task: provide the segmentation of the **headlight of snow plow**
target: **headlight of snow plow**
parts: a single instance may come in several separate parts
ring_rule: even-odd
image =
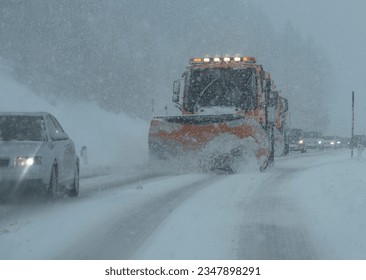
[[[194,64],[199,63],[203,62],[202,61],[202,59],[200,58],[192,58],[190,61],[190,63]]]
[[[225,55],[224,58],[218,55],[214,57],[211,57],[207,56],[203,58],[199,57],[195,57],[190,59],[189,62],[191,65],[200,65],[210,63],[237,63],[242,62],[247,64],[248,63],[256,63],[256,61],[255,57],[244,56],[236,55],[233,57],[229,55]]]
[[[256,59],[254,57],[250,57],[246,56],[247,57],[243,57],[243,61],[249,63],[256,63]]]
[[[36,156],[38,157],[17,157],[15,161],[15,166],[20,167],[28,167],[34,165],[41,165],[43,160],[42,161],[42,157]]]

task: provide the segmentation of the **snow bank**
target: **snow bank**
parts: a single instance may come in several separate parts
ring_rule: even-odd
[[[312,235],[317,237],[319,248],[328,248],[324,253],[324,258],[331,259],[366,259],[366,240],[364,237],[366,233],[366,223],[365,219],[366,207],[366,159],[350,159],[350,154],[348,150],[340,155],[340,158],[335,162],[310,169],[297,178],[294,184],[299,201],[306,214]]]
[[[15,81],[4,66],[0,64],[0,111],[45,111],[54,114],[59,120],[64,129],[74,141],[78,153],[83,145],[87,146],[88,152],[89,166],[84,168],[104,166],[109,166],[120,167],[124,169],[141,164],[147,160],[147,143],[148,123],[142,120],[132,118],[125,114],[116,114],[104,111],[95,104],[79,101],[62,101],[56,100],[57,105],[52,105],[32,92],[31,90]]]

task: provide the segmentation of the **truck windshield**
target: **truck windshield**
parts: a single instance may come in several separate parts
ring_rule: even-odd
[[[191,73],[188,86],[188,90],[185,94],[185,110],[191,112],[195,112],[197,108],[218,106],[223,107],[236,107],[243,110],[252,110],[256,108],[256,87],[255,70],[251,68],[243,69],[221,68],[206,68],[204,69],[194,69]]]
[[[289,133],[289,139],[292,140],[296,140],[300,139],[303,135],[303,131],[300,129],[291,129]]]

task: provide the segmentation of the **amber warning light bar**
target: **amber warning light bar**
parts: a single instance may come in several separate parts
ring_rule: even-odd
[[[189,62],[191,65],[204,64],[224,63],[238,62],[251,63],[256,63],[256,61],[255,57],[243,56],[245,57],[238,56],[234,56],[236,57],[207,57],[201,58],[195,57],[197,58],[191,58]]]

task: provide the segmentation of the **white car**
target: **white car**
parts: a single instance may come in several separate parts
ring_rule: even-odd
[[[0,199],[5,198],[10,194],[19,190],[32,192],[38,190],[50,196],[55,196],[60,192],[65,192],[70,196],[77,196],[79,192],[79,161],[73,142],[64,131],[59,123],[54,116],[48,113],[41,112],[37,113],[0,113]]]
[[[324,139],[323,135],[319,132],[315,132],[311,131],[313,132],[305,132],[304,135],[304,139],[306,144],[306,148],[309,149],[318,149],[322,150],[324,147]]]
[[[323,144],[324,148],[330,149],[329,148],[333,149],[337,149],[341,147],[340,146],[341,142],[340,141],[337,137],[333,136],[324,136]]]

